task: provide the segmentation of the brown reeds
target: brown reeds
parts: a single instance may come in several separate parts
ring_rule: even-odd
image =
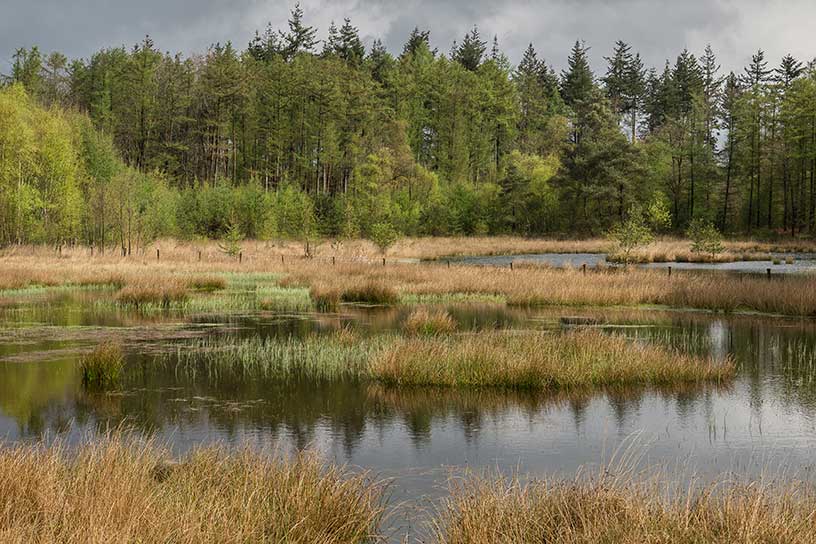
[[[665,475],[654,474],[647,477],[605,469],[597,476],[580,475],[571,481],[547,480],[522,483],[518,480],[499,477],[470,477],[452,484],[452,495],[436,522],[436,540],[442,544],[593,544],[601,542],[613,544],[745,544],[764,543],[811,544],[816,541],[816,494],[811,486],[800,483],[771,484],[725,480],[705,485],[692,484],[684,488]]]
[[[215,448],[198,450],[179,462],[172,462],[168,452],[150,443],[141,443],[119,436],[113,436],[78,447],[23,445],[0,449],[0,541],[7,543],[97,543],[164,542],[187,543],[214,542],[361,543],[373,541],[382,515],[382,486],[369,481],[366,475],[353,475],[335,467],[324,467],[316,457],[306,454],[292,459],[272,458],[247,451],[228,451]]]
[[[369,364],[369,372],[374,379],[386,384],[403,386],[490,387],[563,391],[599,387],[638,385],[660,386],[693,382],[719,382],[730,378],[736,369],[730,358],[720,362],[683,354],[655,345],[636,343],[621,336],[589,330],[558,334],[542,332],[520,333],[493,331],[450,337],[414,338],[396,340],[374,356]]]

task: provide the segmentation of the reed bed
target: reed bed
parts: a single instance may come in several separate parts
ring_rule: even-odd
[[[638,385],[662,386],[688,382],[720,382],[732,377],[736,369],[732,360],[720,362],[670,351],[655,345],[635,343],[623,337],[590,330],[558,334],[540,332],[513,334],[492,331],[446,338],[422,338],[400,339],[378,354],[370,363],[370,373],[379,382],[396,386],[489,387],[561,391],[587,388]]]
[[[330,335],[314,335],[303,338],[234,339],[228,337],[200,339],[179,347],[175,353],[164,354],[163,363],[177,365],[177,370],[193,374],[201,372],[214,379],[238,376],[244,378],[286,380],[345,380],[366,381],[391,386],[407,386],[520,389],[562,391],[636,385],[660,387],[688,383],[727,381],[736,370],[731,359],[716,362],[707,358],[685,355],[657,346],[591,330],[558,334],[535,332],[516,333],[496,331],[476,334],[442,335],[408,338],[388,334],[361,338],[353,332],[343,330]]]
[[[572,481],[544,480],[524,484],[514,478],[472,476],[452,484],[451,496],[435,522],[436,541],[442,544],[593,544],[598,543],[631,544],[651,543],[656,544],[745,544],[764,543],[811,544],[816,541],[816,493],[812,487],[801,483],[771,483],[724,480],[707,485],[695,484],[683,488],[666,475],[657,474],[646,477],[625,472],[605,470],[593,478],[580,474]]]
[[[169,453],[158,446],[113,435],[79,447],[26,445],[0,449],[0,541],[7,543],[114,543],[151,542],[198,543],[203,542],[358,543],[373,542],[383,513],[383,488],[364,474],[356,476],[334,466],[324,467],[315,456],[306,454],[292,459],[272,458],[247,451],[231,451],[215,448],[198,450],[179,462],[172,462]]]
[[[137,308],[142,308],[146,306],[157,306],[163,308],[168,308],[172,305],[185,302],[188,298],[187,283],[171,277],[158,282],[151,282],[141,281],[128,284],[116,293],[115,300],[122,305],[128,305]]]
[[[392,337],[372,337],[363,341],[350,331],[343,330],[329,335],[314,335],[303,338],[283,337],[237,339],[228,337],[213,337],[197,340],[179,347],[177,351],[163,356],[162,363],[177,365],[177,369],[192,374],[202,372],[215,379],[239,376],[244,378],[286,380],[308,379],[313,380],[360,380],[368,377],[368,362],[374,353],[382,349],[386,343],[393,341]]]

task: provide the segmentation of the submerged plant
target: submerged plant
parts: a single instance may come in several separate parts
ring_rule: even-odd
[[[91,353],[84,356],[81,361],[82,384],[86,389],[104,390],[115,387],[118,383],[124,364],[124,356],[120,346],[111,342],[98,345]]]

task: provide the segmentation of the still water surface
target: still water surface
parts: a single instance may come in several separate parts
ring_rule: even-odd
[[[152,365],[154,354],[187,339],[210,335],[259,336],[319,334],[348,326],[372,333],[400,328],[408,309],[363,310],[348,308],[336,315],[267,313],[197,318],[161,316],[147,320],[122,312],[103,311],[93,305],[93,295],[84,294],[0,309],[0,442],[11,443],[61,435],[71,441],[123,423],[157,435],[179,453],[206,442],[248,445],[272,452],[314,448],[331,461],[372,470],[381,478],[394,478],[390,491],[394,503],[407,501],[427,507],[431,500],[444,495],[448,475],[465,468],[523,472],[532,476],[571,475],[582,465],[602,463],[619,445],[634,442],[644,464],[674,467],[712,476],[728,471],[757,475],[771,467],[808,476],[816,449],[816,321],[715,315],[702,313],[548,309],[525,311],[493,306],[459,306],[449,309],[463,328],[498,327],[560,329],[589,316],[604,329],[719,357],[735,356],[739,369],[737,379],[725,387],[688,387],[672,390],[613,390],[584,395],[525,394],[495,391],[396,390],[360,383],[281,383],[177,372],[173,365]],[[77,367],[81,351],[110,336],[124,340],[129,360],[122,390],[110,395],[94,395],[83,392]],[[389,529],[397,535],[416,525],[413,513],[392,516]]]

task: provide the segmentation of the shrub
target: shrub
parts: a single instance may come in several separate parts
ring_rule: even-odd
[[[695,253],[704,253],[709,255],[713,259],[717,254],[723,252],[724,248],[721,235],[711,221],[698,218],[692,221],[687,231],[687,235],[692,241],[691,251]]]
[[[626,264],[630,264],[633,251],[638,248],[650,244],[653,238],[651,231],[646,223],[642,212],[638,207],[633,207],[630,211],[627,219],[612,228],[609,233],[609,237],[614,240],[618,247],[621,254],[622,261]]]
[[[370,239],[378,248],[382,254],[385,254],[388,249],[396,242],[399,236],[393,226],[389,223],[377,223],[371,226]]]

